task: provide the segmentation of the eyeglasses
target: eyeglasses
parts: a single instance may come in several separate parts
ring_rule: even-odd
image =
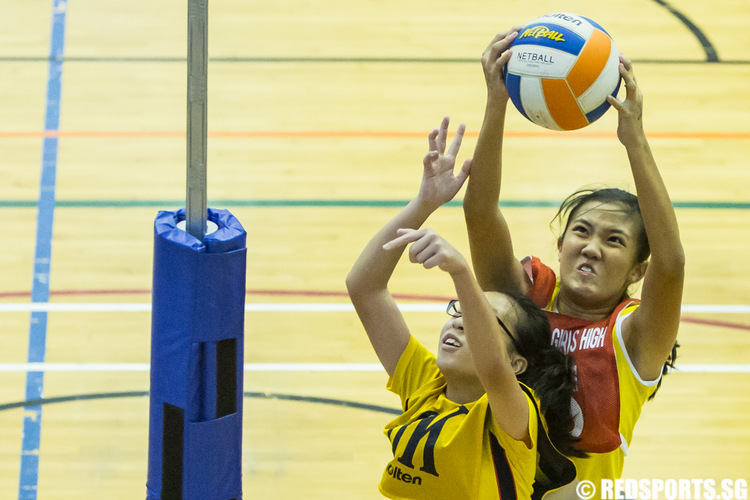
[[[452,299],[449,303],[445,312],[452,317],[457,318],[461,318],[462,314],[459,301],[456,299]],[[515,349],[520,352],[519,347],[516,340],[513,336],[510,331],[499,317],[496,316],[496,319],[501,327],[510,339]]]

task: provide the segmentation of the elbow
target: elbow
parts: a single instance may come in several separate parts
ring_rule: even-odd
[[[686,261],[685,253],[681,245],[674,249],[667,255],[652,255],[651,261],[648,267],[658,268],[660,275],[675,282],[681,282],[684,280]]]
[[[476,230],[485,231],[493,225],[504,223],[504,217],[499,207],[499,202],[496,200],[489,202],[481,200],[475,200],[467,196],[463,201],[463,206],[464,218],[469,230],[469,231]]]
[[[345,281],[347,292],[350,298],[354,298],[361,294],[363,286],[362,281],[355,270],[353,268],[347,275]]]
[[[684,276],[686,263],[686,259],[685,255],[684,250],[680,244],[679,251],[675,252],[673,256],[673,266],[678,273],[682,276]]]
[[[469,222],[470,218],[480,217],[485,214],[488,206],[495,206],[490,203],[490,204],[475,192],[471,187],[467,187],[466,195],[463,200],[462,205],[465,217]]]
[[[678,261],[680,266],[684,269],[685,265],[686,258],[683,246],[680,244],[676,252],[673,253],[675,253],[675,257]]]
[[[353,304],[367,302],[372,295],[378,293],[383,287],[369,279],[367,277],[363,270],[352,269],[346,277],[345,282],[348,295]]]
[[[471,194],[470,190],[467,188],[466,194],[462,201],[462,206],[465,216],[467,216],[473,212],[477,211],[477,203],[474,198]]]
[[[686,258],[683,246],[678,244],[677,248],[672,249],[672,250],[667,257],[662,259],[663,263],[662,264],[668,274],[679,276],[684,276],[686,263]]]

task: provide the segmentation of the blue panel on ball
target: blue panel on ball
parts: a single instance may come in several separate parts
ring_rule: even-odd
[[[579,54],[586,41],[583,37],[561,25],[545,22],[537,22],[528,25],[522,30],[511,46],[524,45],[535,45],[553,48],[562,51],[575,55]]]
[[[601,25],[589,18],[583,16],[579,16],[589,22],[592,25],[607,34],[611,39],[611,36]]]
[[[588,123],[592,123],[600,118],[609,109],[610,105],[609,103],[605,101],[599,106],[590,112],[585,115]]]
[[[510,98],[514,105],[523,116],[529,119],[523,107],[521,98],[520,89],[521,77],[513,74],[509,74],[506,66],[505,77],[505,82]]]

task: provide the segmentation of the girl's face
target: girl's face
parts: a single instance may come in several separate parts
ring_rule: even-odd
[[[464,332],[463,325],[463,317],[451,317],[444,325],[441,331],[437,353],[437,363],[442,373],[449,373],[463,377],[476,377],[476,372]]]
[[[450,372],[453,376],[457,375],[468,378],[477,378],[476,371],[469,349],[464,331],[460,305],[457,301],[452,301],[448,309],[448,313],[451,317],[441,330],[437,354],[437,360],[438,366],[443,373]],[[513,329],[517,318],[510,298],[503,294],[495,292],[486,292],[485,294],[495,312],[496,316],[501,318],[506,328]],[[509,346],[509,354],[514,349]]]
[[[646,265],[637,263],[639,222],[618,203],[604,203],[597,201],[585,202],[572,216],[565,232],[558,242],[558,254],[560,266],[560,299],[574,304],[580,309],[614,308],[619,302],[629,285],[642,278]]]

